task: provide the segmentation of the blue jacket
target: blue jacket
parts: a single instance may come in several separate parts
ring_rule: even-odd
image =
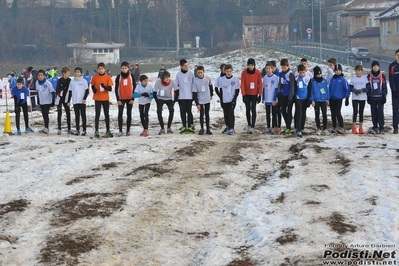
[[[84,74],[83,77],[88,83],[89,85],[91,81],[91,75],[89,74]]]
[[[304,76],[306,77],[303,77],[299,76],[296,80],[296,94],[298,99],[301,100],[309,100],[310,96],[311,84],[309,87],[310,79],[311,78]]]
[[[343,75],[338,76],[334,75],[332,79],[331,78],[329,87],[330,95],[330,99],[337,100],[341,100],[345,98],[349,98],[350,94],[350,89],[348,83],[346,79]]]
[[[10,83],[9,86],[11,88],[15,87],[16,85],[17,78],[14,74],[10,79],[9,82]]]
[[[379,98],[386,97],[387,93],[387,89],[386,78],[384,74],[380,72],[376,77],[373,72],[372,72],[368,74],[367,78],[369,82],[367,85],[368,92],[367,93],[368,97],[375,98]]]
[[[326,79],[324,77],[321,82],[316,81],[313,77],[311,80],[312,84],[311,101],[314,102],[325,102],[330,99],[330,92],[328,87],[328,83]]]
[[[26,103],[29,96],[29,91],[27,87],[25,86],[22,87],[20,91],[16,86],[14,87],[13,87],[11,91],[11,95],[12,95],[17,106],[18,105],[22,105]]]
[[[280,83],[278,91],[279,92],[283,95],[281,96],[287,96],[292,99],[293,96],[295,92],[295,77],[293,72],[289,69],[288,70],[288,71],[284,73],[285,72],[280,72],[279,75],[280,79]]]
[[[52,77],[50,81],[53,87],[53,88],[57,88],[58,79],[60,79],[56,76],[55,76],[53,77]]]

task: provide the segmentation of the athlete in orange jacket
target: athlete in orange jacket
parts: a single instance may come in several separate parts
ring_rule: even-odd
[[[103,107],[105,119],[106,127],[106,137],[114,137],[110,130],[109,109],[109,93],[112,89],[113,82],[110,76],[105,73],[105,64],[101,62],[97,64],[98,72],[92,78],[91,82],[93,94],[93,99],[95,102],[95,137],[100,137],[99,132],[99,119],[102,106]]]
[[[261,98],[263,85],[262,84],[262,79],[261,72],[255,68],[255,60],[251,58],[247,60],[247,68],[242,72],[241,77],[241,92],[243,96],[243,101],[246,107],[246,115],[248,127],[247,133],[253,134],[256,120],[256,104],[261,102]]]

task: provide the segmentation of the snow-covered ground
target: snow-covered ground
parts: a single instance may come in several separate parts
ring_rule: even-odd
[[[136,102],[134,106],[132,136],[107,139],[93,139],[94,110],[92,100],[88,104],[88,136],[56,135],[56,111],[50,113],[50,135],[34,134],[19,136],[3,134],[0,138],[0,265],[248,265],[322,265],[325,251],[352,252],[382,250],[386,252],[396,251],[399,244],[399,204],[398,198],[399,180],[398,161],[399,155],[398,136],[391,133],[392,114],[390,96],[385,107],[387,135],[350,135],[351,106],[343,107],[348,134],[322,137],[311,134],[301,139],[259,134],[245,134],[245,109],[240,96],[236,111],[237,135],[229,136],[220,133],[223,128],[222,111],[215,95],[211,107],[211,120],[213,135],[181,135],[177,133],[181,124],[177,105],[173,124],[174,134],[157,136],[159,129],[154,102],[150,112],[150,134],[148,138],[140,137],[141,128]],[[219,73],[218,67],[221,62],[234,64],[234,75],[239,76],[249,57],[256,58],[258,69],[268,60],[278,60],[286,56],[295,67],[301,58],[273,51],[266,53],[250,49],[208,58],[200,58],[190,61],[190,65],[204,65],[207,75],[215,79]],[[30,124],[37,131],[44,126],[40,113],[34,112],[30,114]],[[117,108],[114,96],[111,101],[111,128],[117,133]],[[257,130],[265,128],[265,110],[260,104],[258,108]],[[314,109],[308,108],[306,131],[314,133]],[[364,261],[362,265],[379,265],[370,263],[396,262],[394,258]],[[361,265],[359,259],[342,259],[345,265]],[[365,114],[366,129],[372,124],[368,104]],[[0,122],[5,119],[4,98],[1,103]],[[344,71],[348,79],[354,72],[347,67]],[[158,73],[147,73],[153,83]],[[193,107],[197,129],[199,114]],[[173,78],[179,68],[169,69]],[[15,132],[14,114],[10,113],[12,125]],[[104,130],[104,121],[100,121],[100,127]],[[310,61],[311,69],[317,64]]]

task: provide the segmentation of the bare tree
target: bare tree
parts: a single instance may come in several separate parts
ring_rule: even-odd
[[[165,1],[158,1],[151,9],[150,19],[152,22],[152,28],[150,25],[150,30],[156,33],[156,37],[160,42],[170,48],[171,43],[176,40],[176,6],[172,4],[167,0]],[[179,2],[179,21],[180,25],[179,30],[180,38],[183,40],[188,37],[193,29],[189,15],[187,10],[183,4]]]
[[[175,21],[176,17],[176,13],[175,6],[171,5],[164,1],[159,1],[151,10],[151,19],[153,23],[152,26],[154,32],[156,33],[154,37],[158,39],[160,43],[169,47],[173,40],[176,40],[176,26],[175,28],[176,23]]]

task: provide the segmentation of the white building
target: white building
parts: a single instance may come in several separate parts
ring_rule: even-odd
[[[67,44],[67,47],[73,48],[73,56],[70,60],[71,62],[80,63],[96,63],[103,62],[106,64],[116,64],[120,63],[120,49],[126,45],[124,44],[116,43],[112,42],[100,43],[85,43],[75,43]]]

